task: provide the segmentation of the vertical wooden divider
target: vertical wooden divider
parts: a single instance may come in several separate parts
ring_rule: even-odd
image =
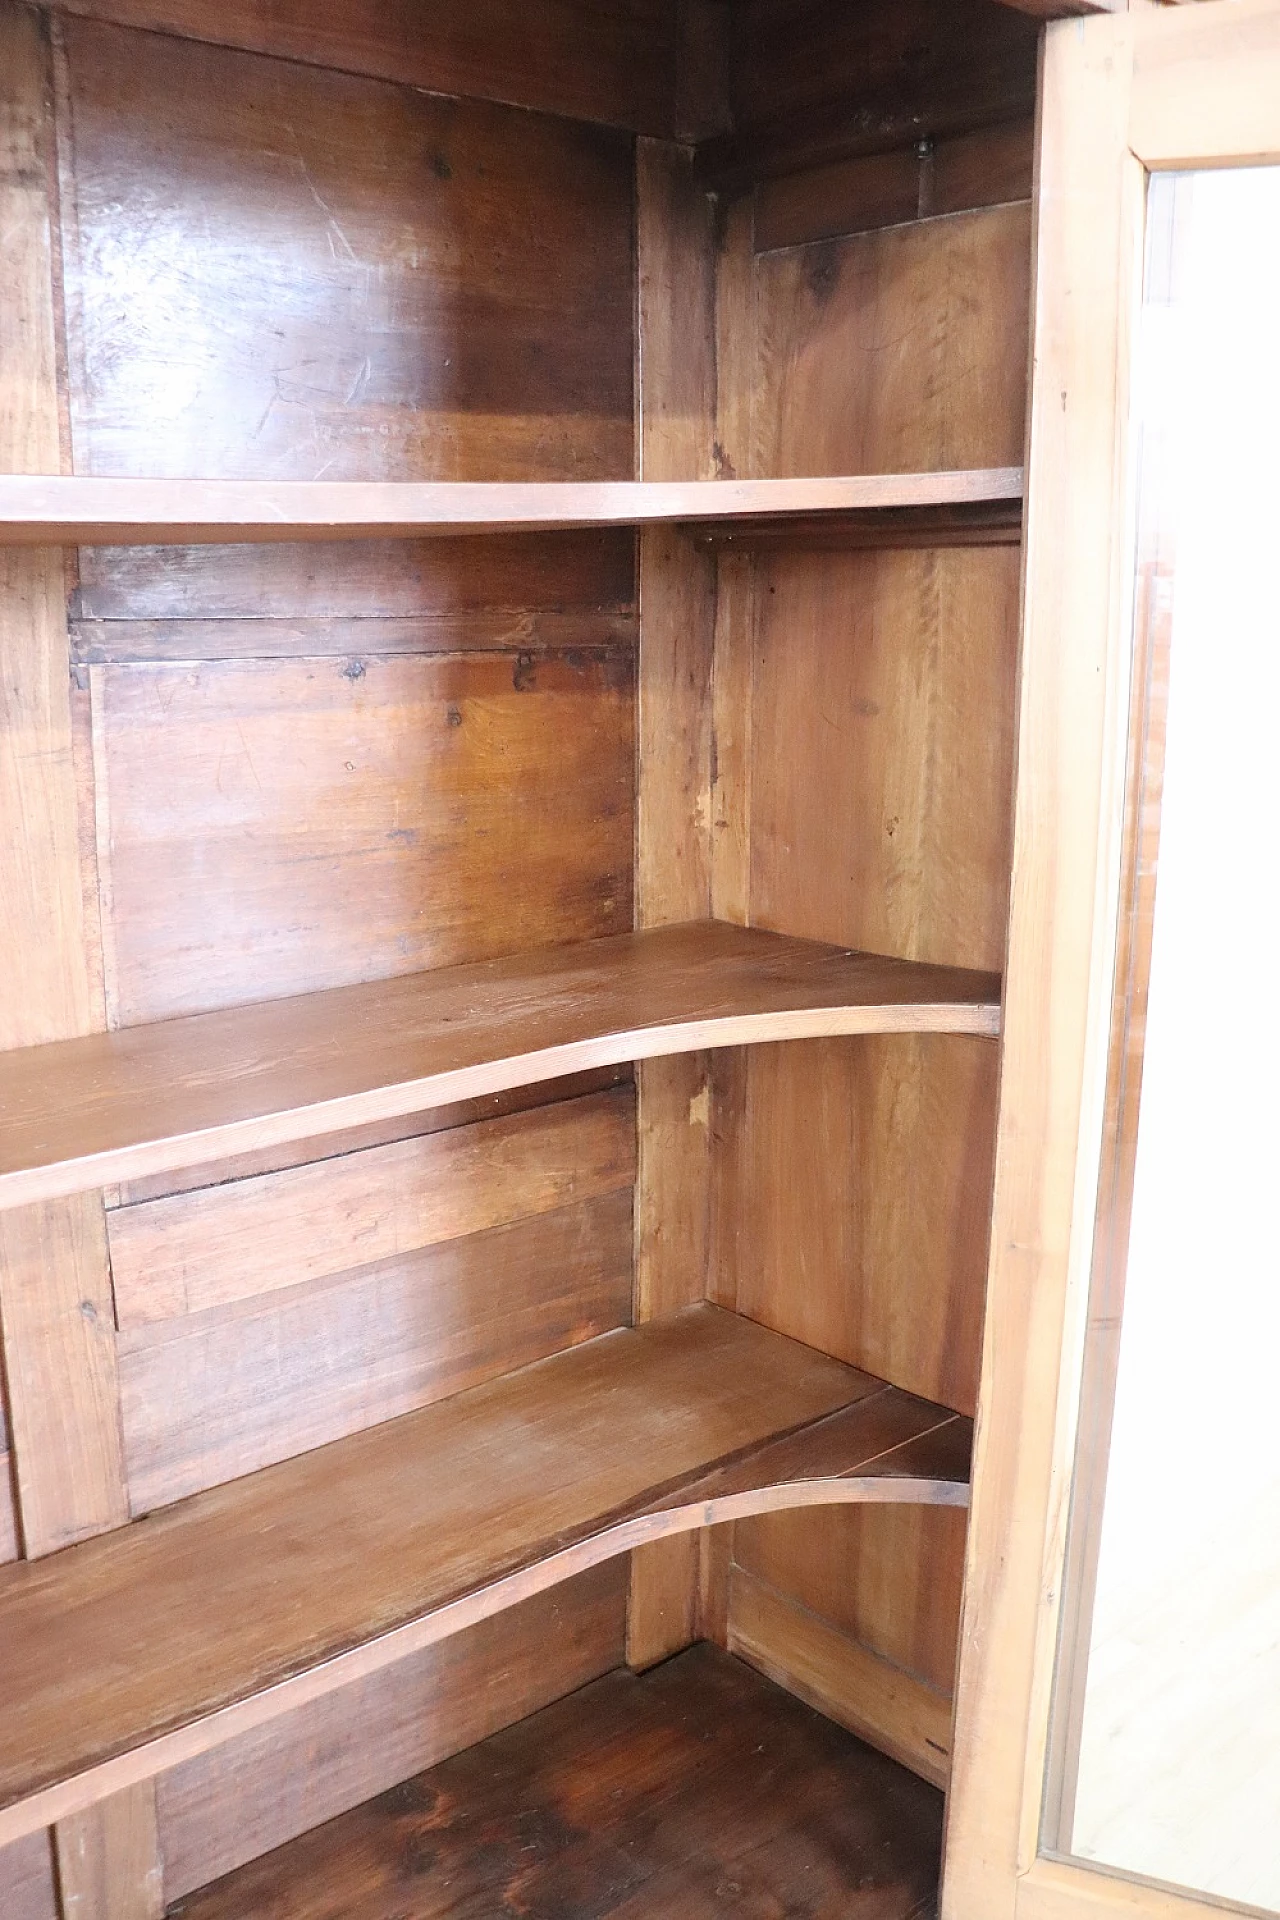
[[[640,668],[636,920],[641,927],[708,917],[710,911],[712,662],[717,598],[713,556],[680,533],[658,528],[639,535]],[[637,144],[639,470],[643,479],[714,478],[714,264],[711,202],[693,183],[687,150],[642,138]],[[704,1296],[707,1270],[709,1135],[707,1058],[700,1054],[643,1063],[637,1068],[639,1148],[636,1194],[636,1319],[658,1318]],[[686,1646],[699,1633],[700,1535],[688,1533],[632,1554],[627,1637],[627,1661],[640,1669]]]
[[[63,555],[58,550],[8,551],[0,562],[0,967],[0,1050],[84,1034],[104,1023],[87,954]],[[33,1558],[130,1519],[122,1456],[113,1312],[102,1200],[96,1193],[6,1213],[0,1223],[0,1328],[22,1551]],[[0,230],[5,236],[5,271],[0,283],[0,337],[4,342],[0,467],[2,471],[57,473],[64,466],[58,402],[51,60],[43,23],[34,11],[0,4]],[[111,1814],[85,1816],[65,1855],[108,1861],[114,1878],[102,1904],[64,1904],[64,1913],[125,1920],[162,1910],[152,1791],[150,1827],[131,1824],[129,1845],[120,1852]]]
[[[143,1781],[121,1791],[82,1814],[70,1816],[54,1829],[62,1920],[163,1920],[164,1902],[157,1829],[155,1782]]]

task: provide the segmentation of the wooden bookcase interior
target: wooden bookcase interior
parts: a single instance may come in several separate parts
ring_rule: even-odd
[[[156,1917],[185,1895],[625,1663],[638,1671],[709,1639],[944,1789],[986,1259],[1010,843],[1036,23],[994,0],[814,0],[799,32],[783,0],[549,0],[441,5],[421,20],[373,4],[214,9],[200,0],[0,0],[3,403],[0,409],[0,867],[0,1447],[0,1907],[16,1920]]]

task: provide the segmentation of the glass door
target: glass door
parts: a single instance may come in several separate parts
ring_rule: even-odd
[[[1035,349],[1028,485],[1021,760],[989,1312],[944,1900],[948,1920],[1280,1913],[1280,604],[1280,11],[1273,0],[1211,0],[1051,26],[1044,64]]]

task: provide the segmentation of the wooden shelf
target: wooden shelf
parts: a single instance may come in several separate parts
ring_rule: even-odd
[[[704,1305],[642,1328],[617,1331],[443,1402],[197,1496],[123,1529],[0,1573],[0,1645],[4,1650],[4,1711],[0,1719],[0,1845],[465,1627],[602,1560],[667,1534],[783,1507],[869,1501],[967,1505],[969,1422],[732,1314]]]
[[[703,1643],[640,1675],[614,1672],[183,1898],[181,1920],[388,1920],[458,1920],[458,1915],[587,1915],[593,1920],[711,1920],[711,1916],[837,1915],[847,1920],[921,1920],[936,1896],[942,1845],[943,1795],[730,1655]]]
[[[845,1034],[926,1031],[994,1035],[1000,1026],[998,977],[868,955],[710,921],[540,950],[509,958],[193,1016],[0,1054],[0,1208],[310,1137],[626,1060],[739,1044]]]
[[[907,514],[915,525],[937,509],[946,523],[955,516],[995,514],[1016,521],[1023,493],[1021,468],[842,477],[680,482],[439,483],[133,479],[0,475],[0,545],[58,545],[189,544],[428,536],[662,524],[730,530],[736,523],[765,527],[824,518],[867,521],[883,514]]]

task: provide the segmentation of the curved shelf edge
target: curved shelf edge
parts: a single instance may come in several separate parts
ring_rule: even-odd
[[[969,1480],[887,1473],[782,1482],[665,1508],[616,1524],[336,1657],[0,1809],[0,1847],[72,1815],[129,1786],[151,1778],[299,1707],[453,1636],[602,1563],[657,1540],[715,1524],[779,1511],[837,1505],[898,1504],[968,1507]]]
[[[852,951],[757,929],[707,921],[609,937],[480,963],[201,1014],[0,1054],[0,1210],[271,1147],[628,1061],[715,1048],[851,1035],[933,1033],[995,1038],[1000,1030],[999,977]]]

